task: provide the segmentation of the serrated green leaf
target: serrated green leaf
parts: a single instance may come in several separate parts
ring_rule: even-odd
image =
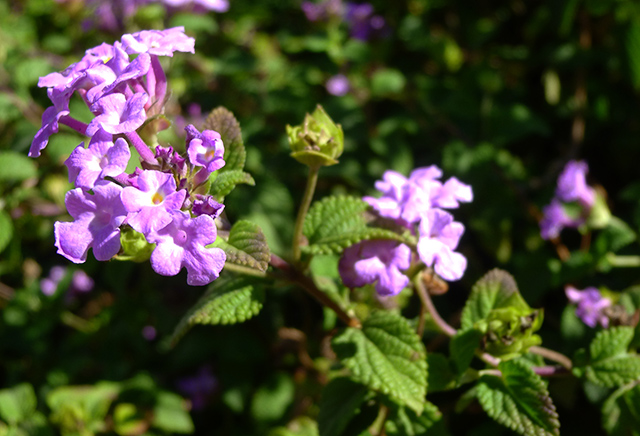
[[[0,182],[20,182],[27,179],[37,177],[37,169],[33,159],[19,153],[12,151],[4,151],[0,153],[0,162],[3,162],[0,166]]]
[[[258,270],[262,272],[266,271],[268,267],[270,259],[270,251],[263,233],[259,226],[249,221],[241,220],[234,224],[229,234],[228,240],[226,241],[218,237],[213,245],[224,250],[227,257],[225,263],[230,263]]]
[[[461,330],[450,340],[450,355],[458,374],[461,374],[468,369],[475,354],[475,351],[479,348],[480,340],[483,336],[482,332],[475,329]]]
[[[174,332],[172,339],[174,344],[195,324],[231,324],[243,322],[258,314],[263,305],[264,291],[257,281],[248,277],[222,276],[212,284],[201,298],[187,313],[179,323]]]
[[[16,424],[30,417],[36,409],[37,401],[35,393],[32,386],[28,383],[22,383],[11,388],[0,390],[0,418],[9,424]]]
[[[392,240],[411,245],[415,245],[414,241],[387,229],[366,227],[358,230],[342,234],[326,237],[321,239],[312,245],[300,247],[304,253],[315,255],[340,254],[346,248],[352,245],[365,240],[378,240],[383,239]]]
[[[498,269],[493,269],[486,274],[473,286],[471,294],[462,312],[461,325],[463,330],[472,328],[476,322],[485,319],[493,309],[512,307],[524,310],[530,310],[530,308],[519,293],[516,283],[513,277],[505,271]]]
[[[635,382],[618,388],[604,403],[602,409],[602,425],[609,435],[614,436],[640,436],[640,410],[638,410],[640,402],[640,382]]]
[[[225,148],[224,156],[225,166],[218,170],[220,173],[235,170],[242,170],[245,164],[246,154],[241,133],[240,125],[233,113],[223,107],[218,107],[211,112],[204,123],[204,129],[213,130],[220,134]]]
[[[426,350],[419,337],[406,319],[392,312],[374,312],[363,324],[362,329],[346,328],[333,339],[332,346],[338,357],[345,366],[351,370],[354,379],[374,390],[386,394],[401,405],[406,405],[418,413],[422,413],[427,389],[427,371]]]
[[[0,252],[2,252],[7,246],[12,238],[14,229],[13,222],[11,218],[8,213],[3,210],[0,210]]]
[[[330,196],[313,204],[305,220],[303,231],[310,245],[301,248],[305,253],[314,254],[339,254],[347,247],[363,240],[382,239],[391,239],[411,245],[415,245],[415,241],[412,237],[399,234],[387,229],[368,227],[364,214],[368,206],[361,198],[345,196]]]
[[[368,390],[364,385],[357,383],[346,377],[341,377],[331,380],[323,390],[319,406],[320,410],[318,416],[318,427],[320,436],[340,436],[354,416],[359,413],[361,404],[364,400]]]
[[[477,397],[482,407],[489,416],[501,424],[523,435],[540,436],[559,435],[559,429],[560,425],[557,413],[543,381],[526,363],[518,360],[502,361],[498,367],[502,373],[502,377],[490,376],[482,376],[477,386]]]
[[[601,386],[612,387],[620,386],[627,383],[640,379],[640,356],[628,353],[628,349],[635,332],[632,327],[623,326],[619,326],[599,332],[590,345],[590,363],[585,369],[585,375],[592,382]]]
[[[239,184],[247,184],[251,186],[255,186],[255,182],[251,175],[241,170],[228,170],[230,171],[219,172],[216,178],[211,184],[209,191],[209,193],[220,201],[226,196]]]

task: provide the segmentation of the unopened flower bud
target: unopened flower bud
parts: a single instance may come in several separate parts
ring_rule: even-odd
[[[286,126],[288,138],[292,151],[291,156],[300,162],[311,167],[329,166],[338,163],[337,158],[342,154],[344,146],[344,136],[341,125],[334,123],[321,106],[319,104],[313,114],[307,114],[302,125],[294,126]]]

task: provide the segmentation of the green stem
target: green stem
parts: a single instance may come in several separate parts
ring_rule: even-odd
[[[609,262],[611,266],[616,267],[640,267],[640,256],[626,255],[616,255],[613,253],[608,253],[606,256],[607,261]]]
[[[301,255],[301,250],[300,248],[303,236],[303,225],[313,197],[318,178],[319,167],[309,167],[309,173],[302,202],[300,206],[295,224],[292,250],[294,262],[298,262]]]

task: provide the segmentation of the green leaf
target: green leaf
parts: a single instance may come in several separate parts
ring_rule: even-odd
[[[633,327],[619,326],[599,332],[590,345],[590,363],[585,369],[585,376],[592,382],[601,386],[610,387],[616,387],[640,379],[640,356],[628,353],[628,349],[634,334]]]
[[[2,252],[7,246],[11,240],[13,233],[14,228],[12,219],[8,213],[3,210],[0,210],[0,252]]]
[[[602,409],[602,425],[609,435],[616,436],[640,436],[640,412],[639,408],[640,402],[640,384],[636,382],[623,386],[616,390],[604,403]]]
[[[35,393],[32,386],[28,383],[22,383],[11,388],[0,390],[0,418],[9,424],[17,424],[31,416],[36,409],[37,401]]]
[[[502,377],[490,376],[482,376],[477,386],[477,394],[480,404],[489,416],[501,424],[523,435],[533,435],[537,436],[558,435],[560,426],[557,413],[543,381],[526,363],[519,360],[502,361],[498,367],[502,373]]]
[[[480,347],[480,340],[483,336],[482,332],[475,329],[461,330],[451,339],[450,346],[450,355],[458,374],[461,374],[468,369],[475,354],[475,351]]]
[[[0,153],[0,162],[3,162],[0,166],[0,182],[20,182],[30,178],[34,178],[38,175],[36,166],[33,159],[19,153],[12,151],[4,151]]]
[[[168,392],[162,392],[158,395],[154,409],[154,415],[152,423],[153,426],[169,433],[180,433],[185,434],[194,432],[194,426],[189,413],[185,407],[184,401],[179,395]]]
[[[456,375],[451,367],[450,361],[444,354],[438,353],[429,353],[427,357],[428,367],[428,381],[429,393],[434,392],[453,389],[456,387]]]
[[[319,406],[318,422],[319,436],[341,436],[343,432],[353,417],[360,412],[360,407],[368,391],[366,387],[345,377],[332,379],[323,390]]]
[[[411,238],[396,233],[387,229],[367,227],[364,212],[368,209],[368,204],[358,197],[340,196],[331,196],[315,203],[311,208],[305,220],[303,231],[310,245],[302,248],[304,252],[312,254],[336,254],[342,252],[344,248],[363,240],[378,239],[391,239],[410,244],[415,246],[415,241]]]
[[[626,41],[626,48],[630,71],[631,81],[636,89],[640,89],[640,18],[635,18],[631,20],[627,34]]]
[[[209,324],[213,325],[222,324],[231,324],[243,322],[255,316],[262,309],[264,297],[264,291],[257,281],[248,277],[222,276],[211,285],[203,296],[186,314],[175,329],[172,339],[173,345],[195,324]]]
[[[338,357],[346,367],[350,369],[355,380],[373,389],[389,396],[401,405],[406,405],[418,413],[422,413],[427,389],[427,371],[426,350],[419,337],[406,319],[391,312],[373,312],[363,324],[362,329],[346,328],[333,339],[332,346]]]
[[[291,377],[284,373],[276,373],[271,375],[267,381],[256,392],[253,398],[251,407],[252,415],[255,419],[263,421],[275,421],[281,418],[293,401],[295,392],[295,386]]]
[[[486,274],[473,286],[471,294],[462,312],[461,325],[463,330],[472,328],[476,322],[485,319],[493,309],[512,307],[524,310],[530,310],[530,308],[519,293],[516,283],[513,277],[505,271],[499,269],[495,269],[490,271]]]
[[[603,255],[609,252],[616,252],[636,240],[636,234],[628,224],[616,217],[612,216],[609,220],[607,226],[599,234],[594,243],[594,247],[597,252]]]
[[[218,107],[211,112],[204,123],[204,129],[217,131],[220,134],[225,148],[224,156],[225,166],[218,171],[223,172],[234,170],[243,170],[246,158],[246,153],[243,142],[239,123],[231,111],[223,107]]]
[[[227,241],[218,237],[213,245],[223,249],[227,256],[225,264],[230,263],[258,270],[262,272],[266,271],[268,267],[270,259],[270,252],[264,235],[259,226],[249,221],[241,220],[236,222],[230,231],[229,236]]]
[[[213,174],[217,174],[217,176],[213,181],[209,190],[209,193],[220,201],[226,196],[239,184],[247,184],[251,186],[255,186],[255,182],[251,175],[241,170],[230,170]]]
[[[442,414],[435,405],[426,400],[423,413],[418,416],[411,410],[407,410],[401,407],[391,412],[387,420],[385,429],[388,436],[421,436],[425,435],[434,436],[441,436],[448,435],[442,419]]]

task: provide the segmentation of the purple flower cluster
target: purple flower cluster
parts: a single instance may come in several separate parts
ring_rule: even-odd
[[[567,286],[565,290],[566,295],[570,302],[577,305],[576,314],[586,325],[593,328],[599,324],[606,329],[609,325],[609,319],[604,310],[611,306],[611,300],[603,297],[598,289],[594,287],[588,287],[581,291],[571,286]]]
[[[469,202],[473,200],[472,188],[453,177],[443,183],[439,180],[443,172],[436,166],[414,169],[408,178],[394,171],[385,172],[382,180],[376,182],[375,187],[384,194],[379,198],[364,197],[365,201],[372,206],[381,217],[389,219],[419,235],[417,249],[419,258],[427,267],[433,267],[436,273],[444,279],[452,281],[460,279],[464,273],[467,263],[466,258],[455,250],[464,231],[464,227],[461,223],[454,221],[453,215],[443,209],[458,208],[460,202]],[[350,287],[357,287],[376,282],[376,289],[380,295],[397,295],[408,283],[408,278],[400,271],[409,268],[412,255],[409,247],[398,242],[386,240],[372,240],[358,243],[346,249],[340,261],[339,270],[344,283]]]
[[[42,293],[48,296],[54,295],[60,284],[67,274],[68,270],[65,266],[55,266],[51,268],[48,276],[40,281],[40,286]],[[75,270],[71,277],[71,282],[67,290],[71,295],[89,292],[94,288],[94,281],[83,270]]]
[[[196,374],[178,379],[176,384],[179,391],[184,395],[189,397],[193,410],[201,410],[205,408],[211,397],[218,387],[218,381],[209,366],[202,366]]]
[[[370,3],[355,3],[351,2],[343,3],[342,0],[324,0],[317,3],[310,1],[303,1],[301,7],[306,16],[309,21],[327,21],[335,18],[342,19],[348,26],[350,30],[350,36],[355,39],[366,41],[375,36],[379,36],[383,34],[386,27],[386,23],[383,17],[379,15],[375,15],[373,7]]]
[[[569,161],[559,176],[555,195],[550,204],[543,208],[543,218],[540,222],[542,239],[550,239],[558,237],[563,228],[577,228],[585,223],[595,202],[596,196],[595,190],[586,183],[586,176],[588,169],[587,163],[580,161]]]
[[[185,35],[183,27],[160,31],[154,30],[125,35],[112,45],[104,44],[86,51],[84,58],[61,73],[52,73],[40,79],[39,86],[46,87],[53,105],[45,111],[42,127],[35,136],[29,155],[36,158],[46,146],[50,135],[58,131],[58,124],[64,124],[90,137],[88,147],[81,143],[71,154],[65,163],[69,170],[69,181],[77,187],[66,194],[65,203],[73,222],[55,222],[55,243],[59,254],[76,263],[84,262],[91,247],[97,260],[106,261],[123,251],[120,239],[122,226],[129,226],[144,236],[148,243],[157,244],[151,256],[151,266],[160,275],[176,275],[183,267],[187,269],[187,282],[191,285],[204,285],[216,279],[224,265],[226,257],[222,249],[206,247],[215,241],[217,234],[215,220],[225,207],[198,191],[213,172],[224,166],[224,147],[219,133],[208,130],[200,132],[192,125],[185,127],[187,156],[182,156],[169,147],[156,146],[154,152],[136,131],[152,117],[163,112],[167,88],[167,81],[158,56],[172,56],[175,51],[194,52],[194,39]],[[74,93],[79,94],[95,117],[86,125],[72,117],[69,111],[69,101]],[[129,175],[125,171],[131,157],[130,144],[135,147],[142,159],[142,165]]]
[[[163,3],[169,8],[179,10],[189,9],[193,12],[202,13],[210,11],[221,12],[226,12],[229,8],[229,4],[228,0],[83,0],[83,7],[91,12],[91,19],[84,23],[84,28],[90,28],[96,26],[101,29],[106,31],[115,32],[123,28],[125,23],[133,17],[141,6],[153,3]],[[70,0],[55,0],[59,3],[70,3]]]

